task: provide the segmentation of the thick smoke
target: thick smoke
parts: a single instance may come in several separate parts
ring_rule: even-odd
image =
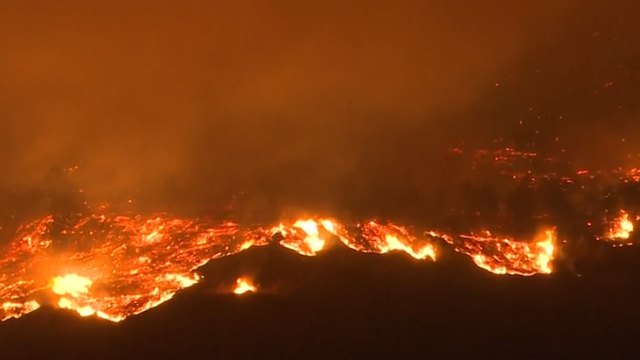
[[[564,73],[561,67],[582,61],[592,45],[575,42],[597,32],[600,26],[615,30],[617,25],[596,21],[606,7],[608,19],[617,19],[622,9],[603,1],[549,0],[523,2],[485,1],[282,1],[275,5],[257,1],[213,2],[99,1],[70,1],[54,2],[4,2],[0,9],[0,113],[2,124],[0,139],[1,188],[22,191],[38,186],[53,166],[82,166],[77,180],[86,193],[99,198],[132,193],[137,189],[158,194],[202,198],[219,193],[242,190],[266,195],[255,204],[281,202],[274,193],[311,201],[332,194],[345,199],[367,199],[377,191],[408,198],[408,193],[446,180],[436,153],[449,145],[458,129],[468,137],[492,138],[497,126],[517,121],[535,101],[562,101],[538,95],[542,92],[569,84],[573,79],[547,79],[535,89],[525,75],[534,70]],[[568,41],[575,45],[569,53],[561,47]]]

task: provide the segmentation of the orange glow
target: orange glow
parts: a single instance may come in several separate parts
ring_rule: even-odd
[[[607,240],[622,241],[629,239],[631,234],[634,230],[634,225],[629,219],[629,215],[625,211],[621,210],[620,215],[612,224],[607,235]]]
[[[357,225],[359,232],[359,236],[355,236],[344,231],[341,232],[340,237],[344,244],[353,249],[362,252],[383,254],[392,251],[403,251],[410,255],[416,259],[427,259],[436,260],[436,252],[434,246],[430,243],[426,241],[420,241],[405,228],[395,224],[382,225],[375,221],[371,221],[366,223]]]
[[[537,274],[548,274],[552,272],[551,263],[554,258],[555,246],[554,230],[546,230],[539,238],[532,242],[513,240],[515,239],[494,237],[487,230],[483,236],[472,235],[468,236],[461,236],[462,240],[459,244],[452,241],[456,251],[469,255],[477,266],[496,274],[503,274],[529,276]]]
[[[92,284],[91,280],[81,277],[75,274],[71,274],[63,277],[57,277],[53,278],[51,286],[53,293],[60,295],[70,295],[74,297],[78,297],[82,294],[88,293],[90,288]]]
[[[40,304],[34,300],[34,294],[43,291],[51,294],[57,307],[72,310],[82,316],[94,316],[117,322],[155,307],[171,298],[179,291],[197,283],[202,279],[194,270],[214,259],[231,255],[253,247],[269,244],[275,236],[280,235],[279,245],[305,256],[315,256],[331,242],[342,243],[353,250],[365,253],[383,254],[401,251],[418,260],[437,260],[437,251],[432,239],[439,238],[452,245],[455,250],[471,257],[477,266],[497,274],[533,275],[550,273],[554,252],[554,237],[552,231],[547,231],[538,241],[530,242],[494,238],[488,233],[484,236],[467,236],[455,237],[430,231],[420,238],[403,225],[370,221],[347,226],[337,221],[324,218],[301,219],[271,227],[257,227],[241,232],[237,224],[230,222],[217,223],[206,220],[174,218],[164,215],[148,217],[103,213],[79,219],[64,231],[64,239],[57,240],[51,236],[52,216],[25,225],[19,229],[14,240],[0,258],[0,319],[17,318],[39,308]],[[239,277],[234,294],[257,290],[248,280]]]
[[[279,233],[284,237],[279,243],[285,247],[295,251],[302,255],[311,256],[315,256],[319,252],[323,250],[328,237],[334,232],[334,226],[331,221],[323,219],[318,220],[307,219],[295,221],[290,227],[282,224],[272,229],[273,234]],[[326,232],[323,235],[322,231]]]
[[[0,317],[0,321],[4,321],[13,318],[18,318],[23,315],[27,314],[40,308],[40,304],[34,300],[30,300],[23,303],[18,303],[6,302],[0,305],[0,308],[4,314]]]
[[[213,258],[229,255],[239,251],[235,237],[237,226],[232,223],[214,224],[203,221],[187,220],[159,216],[147,218],[103,214],[82,219],[65,231],[64,248],[51,249],[52,240],[49,230],[53,218],[48,217],[25,226],[19,230],[16,239],[0,259],[0,304],[26,303],[32,299],[33,294],[39,291],[49,291],[57,298],[56,302],[59,307],[73,310],[84,316],[94,315],[113,321],[119,321],[129,316],[143,312],[168,300],[178,291],[197,283],[201,278],[193,271]],[[2,318],[35,310],[34,306],[25,306],[17,312],[15,306],[9,311],[0,312]]]
[[[241,277],[236,280],[236,286],[233,291],[234,293],[239,295],[243,294],[247,292],[256,292],[257,288],[253,285],[252,285],[250,281],[244,278]]]

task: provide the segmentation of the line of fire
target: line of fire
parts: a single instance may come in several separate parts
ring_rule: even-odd
[[[250,248],[275,244],[305,257],[319,256],[330,246],[342,246],[357,252],[380,255],[392,252],[402,252],[415,261],[439,261],[445,251],[466,255],[477,267],[497,275],[528,276],[552,274],[563,261],[570,264],[580,250],[580,240],[571,237],[575,234],[545,220],[527,239],[510,236],[501,228],[479,228],[467,233],[454,233],[450,228],[428,229],[375,219],[344,221],[328,216],[311,216],[268,224],[245,224],[234,221],[209,218],[184,218],[165,213],[145,214],[120,211],[112,204],[86,204],[85,213],[60,218],[54,214],[20,224],[15,229],[3,228],[4,235],[10,232],[10,238],[0,255],[0,320],[6,320],[21,317],[45,305],[71,310],[82,316],[93,316],[116,322],[151,309],[169,300],[179,291],[199,283],[203,278],[196,270],[210,261],[240,253]],[[528,170],[539,155],[507,148],[496,151],[477,151],[471,157],[472,166],[479,169],[486,165],[498,169],[503,178],[534,188],[540,183],[551,181],[561,190],[573,186],[584,192],[602,180],[598,176],[616,177],[621,185],[637,184],[640,179],[635,168],[595,172],[577,168],[570,173],[543,172],[530,170],[518,171],[523,160]],[[623,247],[638,244],[633,235],[635,222],[639,219],[637,208],[625,209],[620,208],[613,212],[595,213],[581,221],[582,242],[587,235],[603,246]],[[260,291],[260,286],[241,273],[234,283],[225,285],[225,292],[239,296]],[[459,149],[452,149],[453,156],[462,156],[466,153]]]

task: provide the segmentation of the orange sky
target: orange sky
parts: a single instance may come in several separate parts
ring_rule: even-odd
[[[288,171],[311,182],[349,177],[364,151],[391,134],[374,129],[380,122],[397,124],[409,133],[416,123],[425,134],[420,143],[437,139],[438,116],[466,109],[481,101],[483,93],[532,52],[549,48],[565,30],[591,23],[579,19],[597,15],[601,1],[551,0],[509,2],[500,0],[416,1],[280,1],[275,5],[260,1],[69,1],[4,1],[0,6],[0,114],[3,130],[0,136],[0,158],[5,174],[0,180],[2,187],[25,188],[38,182],[51,166],[81,161],[89,169],[85,184],[99,192],[113,193],[140,186],[160,186],[169,180],[183,185],[195,182],[240,181]],[[402,135],[396,135],[397,146],[428,156],[429,147],[403,144]],[[311,163],[324,169],[303,168],[296,174],[296,167]],[[461,124],[481,120],[467,117]]]

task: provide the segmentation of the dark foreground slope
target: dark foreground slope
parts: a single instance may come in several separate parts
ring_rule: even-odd
[[[599,271],[580,277],[568,274],[524,278],[493,275],[474,267],[466,257],[444,252],[439,262],[417,262],[401,254],[369,255],[353,252],[336,246],[314,258],[305,258],[280,247],[253,248],[238,255],[214,261],[202,269],[207,281],[179,294],[172,300],[152,310],[118,324],[78,317],[64,311],[43,309],[20,319],[0,324],[1,359],[188,359],[205,358],[228,359],[266,359],[417,358],[476,358],[487,355],[497,358],[636,358],[640,353],[638,344],[640,309],[638,283],[640,275],[634,260],[640,258],[634,249],[613,253]],[[249,275],[260,285],[260,292],[238,297],[228,293],[228,287],[238,275]]]

